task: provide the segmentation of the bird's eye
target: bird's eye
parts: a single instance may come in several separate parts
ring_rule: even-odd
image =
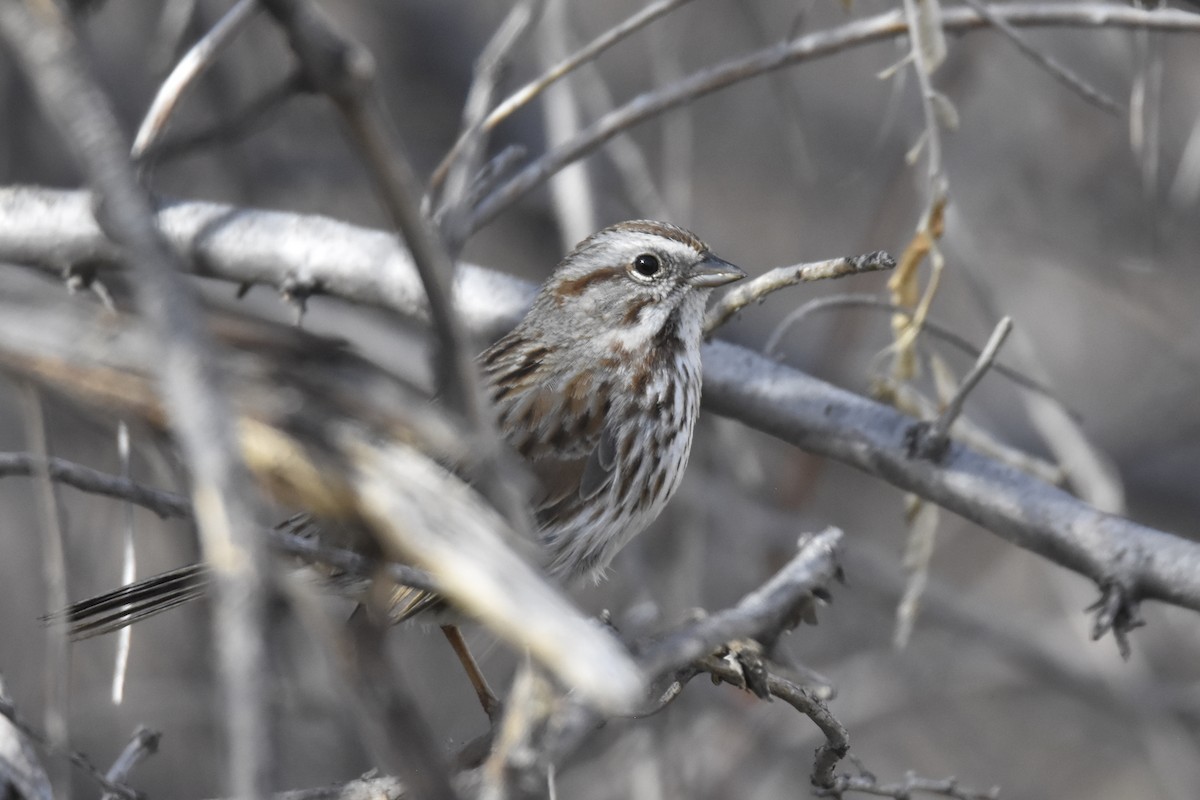
[[[655,276],[661,270],[661,264],[659,258],[652,254],[644,253],[635,258],[633,264],[634,270],[640,275],[647,278]]]

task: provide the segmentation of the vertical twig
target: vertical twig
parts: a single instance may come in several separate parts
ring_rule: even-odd
[[[344,699],[345,708],[354,719],[365,747],[381,768],[400,776],[414,797],[436,800],[458,800],[441,755],[432,744],[433,739],[400,676],[390,667],[383,647],[382,630],[369,619],[370,613],[355,613],[347,630],[332,623],[309,585],[299,579],[284,579],[284,587],[291,605],[318,646],[331,673],[341,678],[336,684]]]
[[[549,187],[563,251],[569,251],[574,244],[596,229],[595,194],[587,162],[579,161],[566,167],[550,178]],[[571,140],[581,129],[581,115],[576,95],[571,84],[561,81],[545,90],[542,106],[542,116],[548,145],[553,148]],[[548,0],[545,16],[540,32],[539,51],[545,63],[551,63],[564,57],[565,42],[569,39],[565,0]]]
[[[135,180],[127,155],[129,149],[107,98],[94,82],[64,11],[50,1],[0,2],[0,30],[27,75],[45,114],[54,123],[100,198],[97,220],[107,235],[122,247],[133,268],[136,301],[159,335],[162,349],[159,370],[170,421],[191,471],[192,493],[205,555],[217,573],[215,628],[225,695],[225,721],[229,739],[231,784],[235,793],[244,798],[264,797],[269,793],[271,772],[270,741],[266,706],[264,612],[268,578],[263,544],[255,521],[253,487],[238,456],[233,413],[221,392],[222,384],[194,296],[181,276],[184,268],[157,229],[151,203]]]
[[[67,603],[67,582],[65,548],[61,511],[56,488],[50,477],[48,464],[49,452],[43,409],[39,392],[32,384],[22,384],[28,447],[37,459],[35,484],[42,531],[42,560],[48,608],[64,608]],[[70,650],[66,630],[51,626],[46,629],[45,652],[45,694],[44,727],[48,741],[53,748],[65,751],[69,746],[68,710],[69,705]],[[71,794],[70,775],[65,762],[57,761],[50,767],[52,783],[56,790],[56,796],[69,800]]]
[[[521,494],[506,480],[497,465],[500,457],[499,441],[490,412],[484,400],[466,332],[453,307],[451,291],[455,264],[439,233],[420,208],[421,187],[405,151],[392,130],[373,91],[374,61],[366,48],[334,31],[313,5],[303,0],[260,0],[284,30],[308,80],[331,100],[342,116],[352,140],[366,164],[387,212],[405,240],[426,292],[432,327],[438,344],[433,365],[437,382],[447,406],[464,417],[468,432],[479,455],[478,486],[518,531],[529,531],[532,526]]]
[[[113,703],[119,706],[123,701],[124,690],[131,644],[132,627],[125,627],[118,632],[114,671],[111,694]],[[122,586],[132,585],[136,577],[136,555],[134,537],[134,504],[126,500],[123,504],[125,517],[122,552]],[[118,426],[118,451],[121,468],[121,479],[132,482],[130,450],[130,438],[127,424],[122,419]]]
[[[687,221],[692,220],[693,202],[693,160],[696,140],[693,120],[694,110],[686,105],[663,119],[660,136],[662,157],[661,182],[666,203],[676,220]],[[669,85],[683,78],[685,74],[681,59],[685,43],[689,41],[687,28],[682,25],[654,28],[650,33],[655,45],[649,48],[650,67],[657,86]]]

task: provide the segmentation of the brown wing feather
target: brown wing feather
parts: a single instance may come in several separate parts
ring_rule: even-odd
[[[611,388],[595,378],[594,371],[574,371],[570,378],[556,380],[551,367],[546,364],[547,349],[536,344],[518,329],[492,346],[480,359],[489,383],[491,397],[497,406],[499,426],[507,442],[522,455],[538,486],[531,500],[539,525],[544,528],[570,517],[611,482],[616,450],[614,436],[606,424],[610,409]]]

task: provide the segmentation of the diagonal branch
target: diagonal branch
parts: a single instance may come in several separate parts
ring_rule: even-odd
[[[1114,583],[1142,599],[1155,599],[1200,611],[1200,545],[1099,510],[1065,492],[959,445],[951,445],[943,464],[910,460],[904,446],[904,433],[915,420],[891,408],[826,383],[741,347],[715,340],[704,348],[705,408],[738,420],[812,453],[841,461],[951,510],[1014,543],[1102,584]],[[424,312],[421,286],[402,247],[389,235],[322,218],[234,208],[204,203],[179,203],[160,212],[161,229],[179,251],[192,254],[195,273],[236,283],[258,282],[276,285],[300,273],[330,294],[419,319]],[[67,264],[87,263],[112,252],[90,215],[87,193],[12,188],[0,190],[0,258],[31,264],[56,274]],[[530,284],[479,267],[463,266],[454,297],[463,320],[476,330],[494,334],[515,322],[533,296]]]

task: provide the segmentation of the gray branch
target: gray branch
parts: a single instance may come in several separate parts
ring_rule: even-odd
[[[1014,543],[1118,591],[1130,600],[1155,599],[1200,611],[1200,544],[1102,512],[1065,492],[954,443],[940,464],[909,459],[904,437],[915,420],[892,409],[789,368],[742,347],[715,340],[704,348],[705,406],[815,454],[841,461],[951,510]],[[299,276],[326,293],[410,317],[423,318],[423,291],[406,254],[392,236],[323,218],[199,203],[176,203],[160,212],[161,230],[179,252],[190,254],[193,272],[237,283],[250,282],[280,287]],[[90,216],[87,193],[40,189],[0,188],[0,258],[55,271],[102,262],[113,251]],[[514,323],[532,297],[532,285],[479,267],[465,266],[458,273],[454,297],[465,324],[488,336]]]

